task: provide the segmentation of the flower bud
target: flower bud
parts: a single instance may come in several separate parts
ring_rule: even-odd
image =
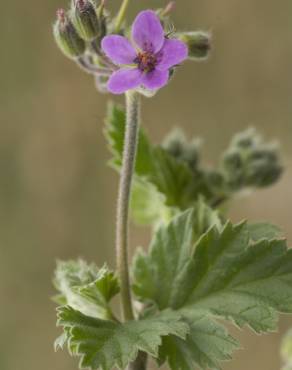
[[[57,12],[57,20],[54,26],[53,30],[56,42],[61,50],[67,57],[71,58],[75,58],[80,56],[84,54],[86,47],[84,40],[81,39],[73,25],[63,9],[59,9]]]
[[[187,143],[184,148],[184,151],[182,156],[181,159],[187,163],[192,170],[196,170],[198,167],[200,159],[201,140],[199,139],[194,139],[191,143]]]
[[[72,14],[73,21],[75,28],[76,26],[77,31],[82,38],[87,41],[90,41],[94,39],[99,35],[100,31],[100,26],[98,17],[96,11],[95,6],[88,0],[76,0]]]
[[[247,181],[250,185],[258,187],[264,187],[269,186],[276,182],[280,177],[283,171],[283,169],[279,159],[279,155],[276,146],[272,145],[262,145],[262,146],[252,151],[249,155],[247,160],[249,164],[247,174]]]
[[[240,152],[234,149],[231,149],[225,153],[223,159],[223,165],[226,171],[233,173],[231,172],[242,170],[243,166],[243,163]]]
[[[162,145],[165,150],[174,157],[176,158],[180,158],[183,154],[184,148],[186,142],[186,138],[182,130],[178,129],[175,129],[169,133],[164,140]]]
[[[266,162],[271,164],[275,163],[279,161],[279,157],[278,150],[277,146],[273,145],[263,145],[258,148],[256,148],[250,153],[249,158],[250,161],[257,161],[262,160]]]
[[[201,140],[199,139],[195,139],[188,143],[183,131],[178,129],[174,129],[165,139],[162,145],[165,150],[174,157],[186,163],[192,170],[196,170],[198,166],[200,158],[200,154]]]
[[[187,44],[189,51],[189,59],[194,60],[201,59],[205,59],[208,57],[211,47],[211,37],[209,33],[200,31],[195,31],[197,32],[187,32],[181,33],[178,35],[179,39]]]
[[[237,191],[241,189],[245,185],[244,168],[244,162],[240,152],[235,149],[229,149],[224,155],[222,161],[222,167],[224,176],[227,184],[231,191]]]
[[[247,184],[256,187],[266,187],[271,185],[275,183],[280,177],[284,169],[278,163],[270,164],[263,160],[259,160],[251,164],[248,170],[247,179]]]
[[[254,128],[250,128],[246,130],[235,135],[232,141],[232,146],[237,147],[243,149],[250,149],[260,143],[261,139]]]

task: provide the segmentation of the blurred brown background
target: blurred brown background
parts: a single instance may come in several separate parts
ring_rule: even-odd
[[[41,1],[3,1],[0,16],[0,39],[1,43],[0,72],[0,174],[0,370],[68,370],[77,369],[77,363],[65,352],[54,353],[52,343],[56,336],[54,305],[50,300],[53,290],[51,280],[56,258],[75,258],[79,256],[96,261],[100,266],[106,259],[113,267],[114,215],[118,176],[104,164],[109,157],[102,132],[106,101],[110,97],[98,95],[91,78],[79,70],[56,49],[51,33],[56,7],[67,6],[66,1],[59,0]],[[292,1],[240,0],[179,0],[175,17],[176,28],[212,30],[214,38],[214,49],[210,62],[185,65],[170,86],[159,93],[155,99],[144,101],[143,121],[153,139],[157,141],[174,126],[182,125],[189,135],[201,135],[205,140],[205,159],[213,163],[234,133],[253,124],[270,139],[277,137],[281,144],[286,167],[285,175],[277,186],[258,193],[249,198],[236,200],[232,207],[232,219],[267,220],[282,226],[292,242],[291,218],[292,210],[291,186],[292,182],[292,42]],[[239,333],[245,350],[237,353],[233,362],[224,366],[225,370],[278,370],[280,366],[279,353],[280,335],[273,334],[260,338],[246,331]],[[139,9],[166,4],[164,1],[132,1],[131,18]],[[146,230],[135,229],[131,245],[146,244],[148,235]],[[292,324],[292,318],[282,318],[280,322],[281,334]],[[108,4],[113,10],[120,1],[109,0]]]

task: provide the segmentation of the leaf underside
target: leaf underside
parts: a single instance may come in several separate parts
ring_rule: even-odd
[[[69,305],[85,314],[103,319],[108,319],[112,317],[109,303],[114,296],[120,292],[119,283],[116,275],[105,266],[100,269],[94,264],[88,264],[81,259],[77,261],[66,261],[68,262],[59,261],[56,269],[54,282],[56,287],[60,293],[56,300],[63,305]]]

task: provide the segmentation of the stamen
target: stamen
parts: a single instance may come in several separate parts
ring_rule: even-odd
[[[157,64],[157,59],[155,55],[151,53],[147,52],[140,52],[137,56],[137,57],[134,61],[138,66],[141,71],[146,72],[150,72],[154,70]]]

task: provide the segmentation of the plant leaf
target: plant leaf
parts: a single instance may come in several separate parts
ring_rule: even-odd
[[[281,229],[279,227],[272,224],[266,223],[253,223],[247,225],[249,234],[250,234],[251,239],[255,241],[255,242],[260,240],[263,239],[276,239],[281,237],[283,233]]]
[[[79,310],[85,314],[92,316],[106,319],[110,319],[112,316],[109,304],[110,300],[119,292],[119,285],[118,280],[114,273],[105,266],[99,269],[93,264],[89,265],[81,259],[77,261],[69,261],[65,262],[61,261],[58,262],[54,280],[56,288],[60,291],[61,295],[58,296],[58,301],[64,302]]]
[[[193,229],[196,239],[196,240],[210,228],[213,227],[217,228],[219,231],[223,229],[223,220],[220,216],[218,211],[210,208],[203,200],[201,196],[198,201],[195,203],[193,213],[194,213],[193,222]]]
[[[221,230],[216,227],[208,229],[194,247],[192,234],[194,227],[194,222],[193,212],[187,211],[172,220],[168,226],[160,226],[151,244],[149,254],[139,251],[134,260],[133,274],[134,278],[134,291],[140,300],[144,302],[153,302],[162,310],[168,307],[178,310],[191,325],[191,333],[183,350],[181,341],[178,350],[181,354],[190,350],[193,336],[195,332],[192,328],[193,318],[200,315],[208,319],[205,324],[205,331],[209,330],[207,324],[215,324],[215,318],[223,318],[231,321],[240,327],[247,325],[259,333],[274,330],[277,324],[278,312],[292,313],[292,251],[288,251],[284,240],[267,240],[262,229],[260,240],[256,244],[249,234],[249,227],[244,223],[234,226],[228,222]],[[204,370],[207,366],[203,359],[208,350],[198,353],[194,350],[188,358],[193,357]],[[227,344],[223,352],[227,359],[236,345],[228,336],[221,340]],[[181,361],[172,369],[183,369],[188,366]],[[168,357],[171,364],[175,363],[170,354],[163,356]],[[214,358],[221,361],[223,356],[218,354]],[[215,359],[209,359],[209,367],[211,362],[216,363]],[[269,226],[266,234],[271,235]],[[178,341],[172,341],[172,346]],[[217,344],[213,343],[215,349]],[[169,344],[169,339],[165,341]]]
[[[220,325],[214,320],[210,320],[207,316],[193,312],[188,318],[188,321],[190,325],[190,333],[185,341],[182,340],[173,336],[170,336],[163,338],[163,344],[160,348],[160,352],[159,361],[161,366],[167,359],[171,369],[189,370],[193,368],[195,363],[197,367],[205,369],[216,369],[220,368],[219,362],[222,361],[230,360],[233,351],[239,348],[239,344],[235,339],[230,336],[224,327]]]
[[[149,182],[136,176],[134,183],[132,194],[131,205],[131,214],[133,218],[138,224],[145,225],[162,221],[170,220],[173,212],[171,208],[166,206],[165,198],[163,194],[159,192],[155,186]]]
[[[80,368],[99,369],[110,370],[116,366],[123,369],[137,357],[138,351],[143,351],[148,353],[154,357],[158,357],[158,347],[161,345],[162,337],[170,334],[184,339],[189,329],[188,325],[182,321],[179,313],[169,310],[160,313],[156,316],[138,321],[130,321],[123,324],[112,321],[107,321],[87,316],[69,306],[58,307],[58,325],[63,327],[67,334],[68,345],[70,352],[81,357]]]
[[[137,296],[144,298],[142,299],[150,300],[156,303],[161,310],[178,304],[178,295],[177,288],[180,289],[180,294],[184,296],[185,292],[188,294],[186,285],[182,290],[181,278],[190,259],[193,237],[193,211],[187,211],[180,216],[176,218],[165,227],[160,227],[157,231],[151,244],[149,255],[147,255],[140,249],[135,256],[133,273],[135,281],[133,289]]]

